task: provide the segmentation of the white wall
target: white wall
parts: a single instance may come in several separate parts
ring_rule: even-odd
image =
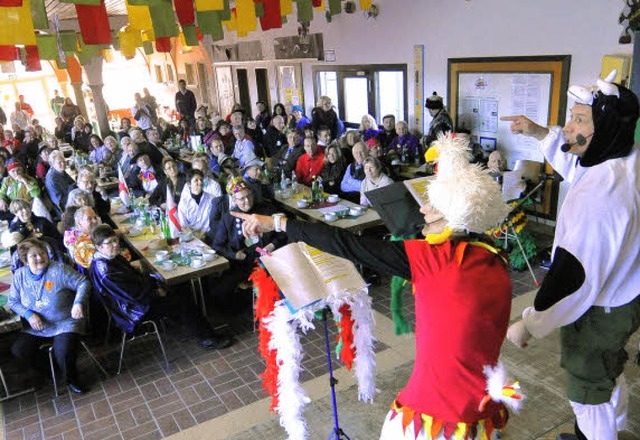
[[[336,53],[336,64],[363,64],[406,63],[411,74],[413,67],[413,46],[421,43],[425,48],[425,97],[435,90],[446,99],[447,87],[447,58],[467,57],[547,55],[572,54],[570,83],[593,83],[600,72],[601,57],[606,54],[631,54],[632,45],[618,45],[618,39],[623,27],[618,24],[618,18],[624,6],[624,0],[374,0],[381,10],[377,19],[366,19],[362,11],[334,16],[332,23],[327,23],[322,12],[316,12],[310,28],[311,33],[323,32],[325,49],[334,49]],[[297,34],[295,11],[283,29],[264,32],[253,32],[243,39],[259,39],[263,41],[263,52],[269,59],[273,59],[272,41],[274,37]],[[309,111],[314,101],[312,86],[311,67],[312,63],[304,65],[305,99]],[[221,44],[236,42],[232,35]],[[412,120],[413,110],[410,105],[408,121]],[[412,84],[409,80],[409,96],[413,95]],[[212,43],[206,38],[207,46]]]

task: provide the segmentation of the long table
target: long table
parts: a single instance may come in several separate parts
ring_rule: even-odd
[[[361,216],[354,218],[347,218],[339,219],[330,223],[327,222],[322,212],[317,208],[299,208],[296,203],[302,199],[310,200],[311,190],[308,186],[298,185],[296,193],[284,199],[281,192],[277,192],[275,202],[286,211],[308,221],[315,222],[323,222],[355,233],[360,234],[366,229],[382,225],[383,222],[378,213],[372,208],[367,208],[365,212]],[[335,205],[342,205],[349,208],[361,206],[344,199],[340,199]]]

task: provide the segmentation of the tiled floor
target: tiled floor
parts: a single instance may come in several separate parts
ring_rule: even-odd
[[[83,396],[65,394],[57,398],[53,396],[52,387],[46,386],[36,393],[17,398],[2,404],[4,415],[0,440],[27,439],[146,439],[166,437],[251,405],[265,397],[258,375],[264,370],[264,364],[257,353],[257,334],[253,332],[249,314],[234,321],[232,330],[238,340],[233,347],[222,351],[204,351],[198,348],[192,339],[176,336],[176,332],[169,328],[165,339],[170,362],[168,371],[163,370],[156,344],[151,341],[140,343],[126,353],[126,368],[121,375],[102,380],[86,357],[79,361],[83,376],[92,386],[92,391]],[[310,383],[326,374],[326,359],[322,329],[319,325],[316,330],[303,337],[305,356],[301,381]],[[371,288],[375,309],[390,319],[388,278],[383,277],[380,284]],[[534,289],[533,280],[528,272],[513,272],[514,297]],[[97,353],[111,371],[115,371],[117,354],[114,342],[109,350],[98,349]],[[407,297],[405,308],[407,317],[413,321],[412,301]],[[381,342],[376,347],[377,352],[388,352],[388,346]],[[9,359],[5,345],[0,353],[5,364]],[[536,265],[536,273],[540,280],[544,274]]]

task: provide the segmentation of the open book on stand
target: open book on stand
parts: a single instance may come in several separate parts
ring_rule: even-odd
[[[346,291],[354,291],[366,288],[366,284],[354,265],[351,261],[321,251],[302,242],[288,244],[269,255],[264,256],[259,259],[280,289],[291,312],[295,314],[299,310],[313,305],[325,299],[334,293]]]

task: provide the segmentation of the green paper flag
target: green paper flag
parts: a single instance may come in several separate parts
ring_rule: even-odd
[[[171,37],[175,37],[179,35],[179,31],[171,0],[158,0],[157,4],[150,6],[149,10],[153,27],[155,38]]]
[[[101,0],[58,0],[62,3],[69,3],[73,4],[90,5],[98,6],[101,4]]]
[[[157,5],[161,2],[158,0],[127,0],[128,5],[139,6],[152,6]]]
[[[264,4],[261,2],[255,2],[255,10],[256,16],[257,18],[264,17],[265,13],[264,8]]]
[[[221,21],[229,21],[231,18],[231,10],[229,4],[229,0],[224,0],[224,8],[222,11],[218,11],[219,13],[219,17]]]
[[[297,4],[297,22],[309,22],[313,20],[313,11],[312,0],[295,0]]]
[[[31,0],[30,5],[33,20],[33,24],[35,29],[42,29],[44,30],[49,29],[49,24],[46,11],[44,0]]]
[[[143,41],[143,49],[146,55],[150,55],[154,53],[154,50],[153,45],[151,41]]]
[[[199,44],[196,25],[183,25],[182,30],[185,40],[185,41],[188,46],[198,46]]]
[[[336,15],[341,13],[342,9],[341,0],[329,0],[329,11],[331,15]]]
[[[196,11],[197,22],[200,29],[201,33],[210,35],[214,41],[218,41],[224,39],[224,34],[222,25],[221,20],[221,11]]]
[[[77,52],[77,39],[75,31],[69,30],[60,31],[60,36],[62,48],[65,52]]]
[[[57,40],[55,35],[45,35],[41,34],[36,36],[36,41],[39,55],[40,59],[45,60],[58,60],[58,53]]]
[[[78,60],[82,66],[86,65],[90,62],[92,58],[99,55],[101,49],[99,45],[88,45],[83,43],[82,38],[79,38],[78,41],[80,44],[80,50],[78,50],[77,55]]]

